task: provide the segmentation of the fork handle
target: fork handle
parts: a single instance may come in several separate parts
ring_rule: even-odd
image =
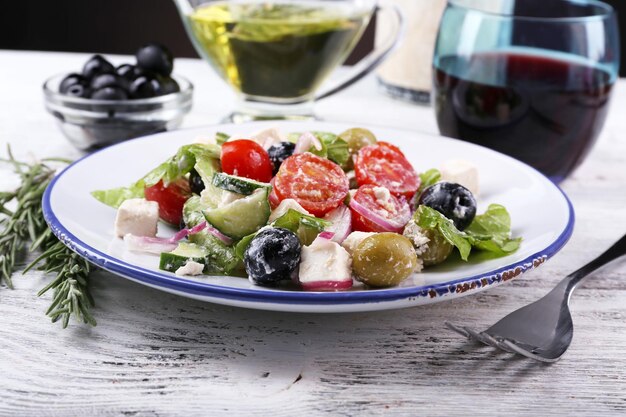
[[[607,250],[599,256],[584,266],[565,277],[557,287],[566,287],[566,292],[571,293],[581,281],[593,272],[612,261],[626,254],[626,235],[625,235]]]

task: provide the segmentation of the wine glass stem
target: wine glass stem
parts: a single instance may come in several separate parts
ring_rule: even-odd
[[[314,103],[312,100],[294,104],[279,104],[256,101],[244,98],[238,98],[236,104],[235,111],[225,120],[236,123],[242,123],[259,120],[315,120],[314,109]]]

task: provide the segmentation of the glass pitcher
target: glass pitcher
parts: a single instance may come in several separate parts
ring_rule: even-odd
[[[327,97],[349,86],[372,71],[396,46],[403,29],[401,12],[393,6],[378,8],[376,0],[175,0],[188,35],[200,55],[235,92],[238,99],[237,107],[229,119],[235,122],[268,119],[313,119],[313,101]],[[391,19],[393,28],[378,47],[351,69],[347,76],[330,85],[321,86],[334,69],[341,64],[353,49],[377,8],[379,19]]]

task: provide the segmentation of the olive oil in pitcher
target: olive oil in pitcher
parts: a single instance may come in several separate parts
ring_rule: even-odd
[[[196,9],[187,18],[197,48],[225,80],[238,91],[249,98],[280,103],[291,103],[310,99],[313,93],[336,66],[342,63],[360,37],[369,20],[369,13],[356,12],[340,3],[321,1],[303,1],[298,3],[274,2],[269,3],[218,2],[206,4]]]

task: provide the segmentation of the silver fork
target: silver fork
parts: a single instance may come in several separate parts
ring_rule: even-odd
[[[572,293],[580,282],[593,272],[610,262],[626,254],[626,236],[623,236],[620,240],[591,262],[564,278],[555,288],[542,298],[511,313],[486,330],[479,332],[465,326],[457,326],[445,321],[446,326],[452,330],[468,338],[512,353],[516,353],[543,362],[554,362],[560,359],[570,345],[573,335],[573,325],[569,308],[569,301]]]

